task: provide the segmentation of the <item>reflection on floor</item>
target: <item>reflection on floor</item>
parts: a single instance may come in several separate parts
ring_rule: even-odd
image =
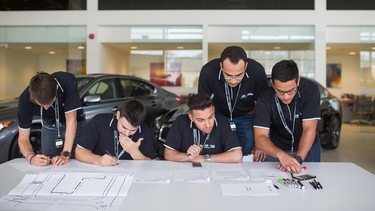
[[[340,143],[337,149],[333,150],[326,150],[322,149],[322,162],[352,162],[365,169],[375,175],[375,126],[363,126],[347,124],[343,124],[341,134]]]

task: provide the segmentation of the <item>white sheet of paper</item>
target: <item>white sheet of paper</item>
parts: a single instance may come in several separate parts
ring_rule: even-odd
[[[286,177],[290,177],[290,174],[282,171],[276,168],[274,169],[259,169],[253,168],[251,169],[250,170],[250,176],[252,179],[261,178],[268,178],[266,179],[275,178]]]
[[[206,170],[176,170],[175,172],[174,170],[173,181],[178,182],[209,182],[211,177],[210,176],[208,171]]]
[[[133,180],[133,175],[119,174],[89,173],[41,173],[39,174],[26,174],[22,181],[14,188],[10,191],[8,195],[35,196],[108,196],[126,196]]]
[[[135,176],[134,181],[138,183],[169,183],[171,180],[172,176],[172,172],[170,171],[142,171],[140,172],[135,174]]]
[[[129,190],[134,176],[131,174],[118,174],[96,173],[63,173],[57,172],[53,173],[47,172],[37,174],[26,174],[22,181],[16,187],[10,191],[8,195],[0,198],[0,210],[71,210],[72,208],[80,210],[118,210]]]
[[[213,179],[216,180],[248,180],[249,178],[249,177],[246,172],[242,169],[220,169],[216,170],[212,170],[211,173]]]
[[[264,182],[239,183],[225,184],[220,184],[221,191],[223,196],[275,196],[279,195],[278,191],[275,188],[271,180],[268,180]]]

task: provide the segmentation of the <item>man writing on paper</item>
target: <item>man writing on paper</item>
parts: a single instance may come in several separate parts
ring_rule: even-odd
[[[301,170],[301,165],[303,161],[307,161],[320,162],[320,141],[317,126],[320,115],[320,93],[317,85],[313,82],[307,79],[299,77],[299,72],[296,63],[291,60],[283,60],[274,65],[271,78],[272,82],[272,87],[265,91],[257,101],[256,110],[256,116],[254,124],[255,139],[257,147],[274,157],[267,156],[266,161],[279,161],[278,167],[280,170],[299,173]]]
[[[168,134],[165,145],[165,159],[168,160],[182,162],[218,162],[237,163],[242,161],[242,151],[237,136],[230,128],[229,123],[225,117],[215,117],[215,110],[211,98],[205,94],[196,94],[191,96],[188,102],[189,114],[179,116],[174,122]]]
[[[18,144],[21,152],[31,165],[36,166],[43,166],[51,164],[55,166],[59,166],[68,163],[76,143],[80,136],[81,131],[85,124],[85,120],[80,100],[75,75],[65,72],[56,72],[51,74],[44,72],[39,72],[31,79],[29,85],[19,97],[18,108],[19,135]],[[35,154],[29,139],[31,126],[32,126],[33,116],[40,116],[42,126],[41,133],[41,140],[42,154]]]
[[[114,114],[97,114],[88,124],[81,140],[78,142],[75,155],[77,160],[101,166],[112,166],[118,164],[118,159],[129,160],[147,160],[154,159],[156,154],[155,152],[153,136],[150,128],[143,122],[146,114],[146,109],[139,101],[131,99],[124,102],[119,110]]]

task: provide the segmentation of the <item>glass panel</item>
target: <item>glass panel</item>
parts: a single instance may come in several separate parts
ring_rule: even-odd
[[[271,72],[273,65],[281,60],[287,60],[291,59],[295,60],[299,68],[301,75],[311,78],[315,78],[315,59],[314,44],[315,36],[314,27],[310,26],[211,26],[208,28],[209,50],[209,60],[220,57],[222,50],[229,45],[237,45],[243,47],[249,57],[257,61],[263,65],[267,74],[271,74]],[[229,40],[233,41],[230,43],[227,41]]]
[[[39,71],[44,71],[50,73],[58,71],[67,71],[76,74],[81,74],[86,72],[86,27],[82,26],[6,26],[0,28],[0,75],[2,76],[0,82],[0,99],[4,99],[18,97],[34,74]]]

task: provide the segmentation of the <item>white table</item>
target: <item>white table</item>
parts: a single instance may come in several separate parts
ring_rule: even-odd
[[[227,211],[248,210],[281,210],[285,211],[298,210],[306,211],[311,210],[317,211],[326,210],[361,210],[375,210],[375,176],[356,165],[351,163],[304,163],[308,168],[307,173],[317,175],[317,180],[323,184],[323,190],[315,190],[308,182],[304,182],[307,190],[291,189],[276,183],[280,187],[278,196],[222,196],[220,187],[220,183],[243,183],[249,181],[233,181],[213,180],[205,183],[183,182],[172,182],[163,184],[133,183],[129,192],[122,205],[120,210],[165,210],[188,211],[223,210]],[[37,168],[31,171],[20,171],[9,164],[27,161],[23,159],[16,159],[0,165],[0,192],[1,196],[5,195],[19,183],[26,173],[38,173],[46,170],[46,168]],[[122,166],[126,169],[174,171],[172,170],[192,170],[192,163],[180,163],[165,161],[121,161],[120,166],[115,167],[117,172]],[[275,172],[276,163],[253,163],[231,164],[219,164],[203,163],[202,170],[224,169],[228,166],[242,168],[250,174],[255,169],[268,169]],[[53,167],[61,171],[75,171],[80,172],[84,170],[113,172],[113,168],[109,167],[105,168],[88,165],[74,160],[62,167]]]

